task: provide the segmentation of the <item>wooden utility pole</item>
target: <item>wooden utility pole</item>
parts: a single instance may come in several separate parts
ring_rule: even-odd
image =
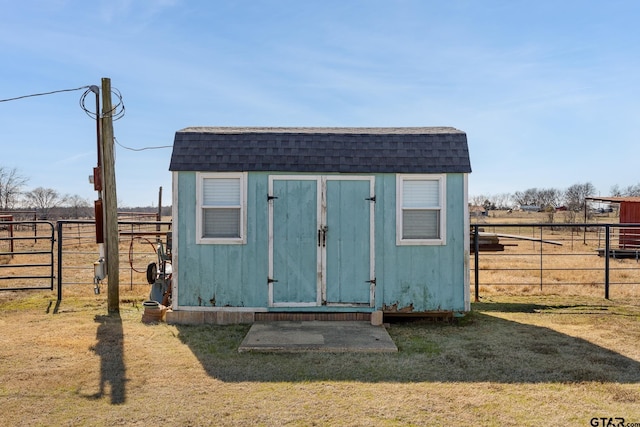
[[[102,138],[103,188],[104,228],[106,252],[106,256],[108,287],[108,313],[119,313],[119,243],[117,209],[117,198],[115,174],[114,140],[113,129],[113,116],[111,96],[111,83],[109,78],[102,78],[103,105],[102,110]]]

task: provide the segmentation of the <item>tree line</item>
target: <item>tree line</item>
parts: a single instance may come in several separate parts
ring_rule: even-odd
[[[73,218],[92,218],[94,214],[93,203],[78,195],[62,194],[53,188],[37,187],[26,191],[29,179],[20,173],[18,169],[0,166],[0,212],[9,212],[19,210],[36,211],[38,219]],[[157,212],[157,208],[119,208],[119,211],[153,212]],[[162,208],[162,215],[170,215],[170,205]]]
[[[38,213],[39,219],[47,219],[52,210],[60,207],[64,207],[76,212],[74,216],[79,217],[87,216],[92,214],[90,202],[78,195],[61,194],[55,189],[43,187],[38,187],[25,191],[29,179],[20,173],[17,168],[7,168],[0,165],[0,211],[6,212],[18,209],[30,210],[34,210]]]
[[[555,188],[531,188],[513,193],[504,193],[492,195],[480,195],[470,196],[469,203],[475,206],[482,206],[486,209],[511,209],[520,206],[532,206],[540,208],[540,210],[563,207],[570,211],[574,212],[583,210],[586,202],[586,198],[595,196],[597,193],[595,186],[589,182],[584,183],[576,183],[563,190]],[[640,184],[623,187],[614,184],[610,192],[612,197],[619,197],[640,196]]]

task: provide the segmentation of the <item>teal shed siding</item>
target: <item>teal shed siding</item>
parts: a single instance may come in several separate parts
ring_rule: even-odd
[[[247,243],[242,245],[228,244],[196,244],[196,172],[182,172],[177,175],[178,203],[178,222],[174,227],[178,228],[177,252],[178,256],[178,279],[177,306],[237,307],[267,307],[267,271],[268,267],[266,198],[267,192],[266,174],[249,174],[247,189]]]
[[[376,178],[376,195],[381,203],[376,203],[376,275],[378,279],[376,307],[392,311],[404,309],[416,311],[431,311],[442,310],[465,311],[465,293],[467,284],[468,250],[465,246],[465,234],[469,232],[465,227],[466,198],[464,174],[448,174],[446,178],[446,245],[425,245],[397,246],[395,242],[396,232],[396,190],[395,175],[384,175]]]
[[[396,173],[377,173],[369,175],[375,178],[375,213],[374,217],[375,255],[375,306],[341,307],[320,305],[309,307],[295,307],[295,310],[329,311],[346,310],[392,310],[409,309],[416,312],[440,310],[462,311],[466,309],[465,295],[468,275],[468,248],[465,244],[466,226],[466,173],[447,173],[446,178],[446,245],[423,245],[400,246],[396,245]],[[196,171],[174,171],[174,228],[178,237],[175,242],[177,258],[175,276],[177,287],[174,297],[174,307],[239,307],[287,311],[287,307],[269,307],[268,283],[269,261],[269,204],[267,200],[269,176],[274,172],[249,172],[247,176],[247,219],[246,244],[196,244]],[[286,220],[294,222],[309,220],[290,217]],[[336,265],[346,260],[331,259]],[[349,174],[324,174],[332,176],[349,176]],[[338,289],[337,295],[347,291]]]

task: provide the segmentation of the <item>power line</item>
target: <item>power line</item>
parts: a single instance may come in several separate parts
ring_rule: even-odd
[[[81,109],[90,117],[96,119],[99,115],[91,111],[85,105],[87,95],[92,92],[90,87],[93,87],[88,85],[77,88],[57,90],[48,92],[27,95],[5,99],[0,99],[0,102],[5,102],[18,100],[27,98],[80,90],[87,89],[82,95],[79,102]],[[105,116],[111,116],[112,120],[117,120],[123,117],[125,113],[125,108],[122,95],[117,88],[112,88],[111,92],[115,95],[118,101],[112,108],[110,111],[103,114]],[[116,144],[125,149],[132,151],[143,151],[147,150],[172,148],[172,145],[162,146],[152,146],[140,148],[136,148],[128,147],[122,144],[114,136],[114,140]]]
[[[152,146],[140,148],[133,148],[122,145],[114,136],[114,140],[117,145],[125,149],[132,151],[142,151],[156,149],[161,149],[170,148],[174,147],[172,145],[160,146]]]
[[[27,98],[54,94],[65,92],[69,92],[74,91],[85,89],[91,87],[89,86],[82,86],[82,87],[71,89],[66,89],[47,92],[21,96],[12,98],[4,99],[0,99],[0,102],[5,102],[18,100]]]
[[[125,108],[122,95],[117,88],[111,88],[111,93],[117,97],[118,101],[112,108],[109,112],[104,113],[99,117],[111,116],[113,121],[118,120],[124,116],[125,112]],[[87,89],[82,95],[79,101],[80,106],[83,111],[90,117],[94,119],[98,118],[98,112],[94,112],[89,109],[85,106],[86,98],[89,94],[94,92],[90,89]]]

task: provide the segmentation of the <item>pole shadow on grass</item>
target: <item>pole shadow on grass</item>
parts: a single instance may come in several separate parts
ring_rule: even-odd
[[[100,376],[99,391],[88,397],[98,399],[102,397],[106,394],[108,384],[111,403],[115,405],[125,403],[126,397],[126,369],[124,361],[124,352],[123,343],[124,341],[122,319],[118,313],[109,315],[99,315],[95,316],[95,320],[98,324],[96,335],[97,344],[91,348],[100,358]]]
[[[255,381],[263,382],[300,381],[418,382],[574,383],[589,381],[623,383],[640,383],[640,362],[611,349],[543,327],[508,320],[475,311],[464,325],[437,324],[420,322],[391,325],[388,331],[398,348],[398,353],[238,353],[237,349],[249,329],[249,325],[217,326],[177,326],[180,340],[188,346],[211,377],[228,382]],[[532,307],[502,307],[505,312],[531,312]],[[630,333],[629,346],[636,346],[637,342]]]

